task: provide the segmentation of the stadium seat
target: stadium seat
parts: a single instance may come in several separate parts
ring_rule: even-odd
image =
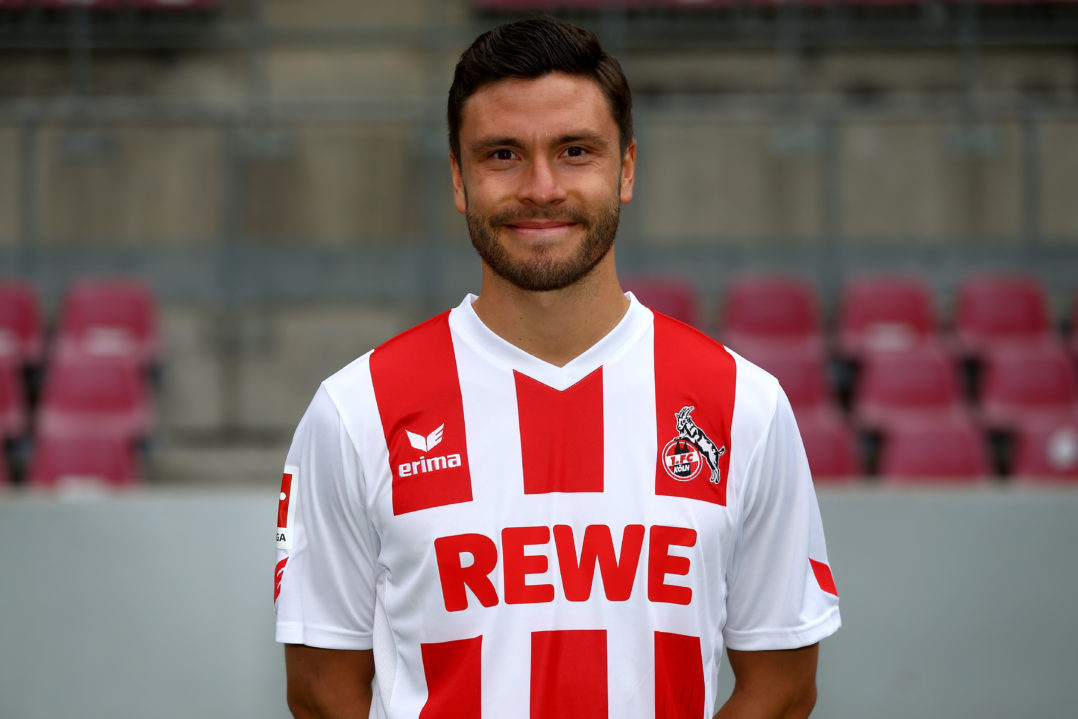
[[[852,430],[837,413],[831,414],[816,412],[797,413],[797,421],[808,459],[814,482],[818,484],[855,484],[860,482],[865,473],[857,453],[856,439]]]
[[[730,284],[725,293],[722,305],[723,320],[721,330],[722,341],[734,350],[746,356],[752,353],[749,347],[764,345],[787,347],[824,347],[818,302],[814,288],[806,281],[793,276],[772,275],[741,278]]]
[[[838,354],[856,361],[871,351],[906,349],[934,338],[937,328],[937,319],[930,290],[921,279],[910,276],[887,275],[871,276],[865,275],[849,281],[844,285],[839,299],[836,342]]]
[[[56,362],[48,367],[35,432],[36,436],[108,436],[134,440],[144,439],[152,427],[152,414],[142,373],[133,359],[117,356],[71,355],[56,358]]]
[[[153,365],[158,357],[158,337],[156,301],[153,292],[144,284],[136,280],[124,279],[81,280],[70,287],[62,304],[57,330],[58,354],[125,355],[133,357],[143,368]]]
[[[1015,431],[1013,461],[1010,474],[1017,480],[1025,482],[1057,481],[1061,480],[1078,481],[1078,414],[1053,420],[1028,421],[1018,426]]]
[[[114,487],[130,486],[141,481],[141,473],[135,449],[131,443],[116,437],[67,437],[49,436],[38,439],[35,444],[27,480],[28,485],[41,488],[63,488],[88,485]]]
[[[44,346],[44,329],[41,321],[38,297],[34,288],[29,283],[17,280],[0,281],[0,358],[8,358],[20,366],[39,364],[43,360]]]
[[[954,320],[954,338],[958,351],[965,357],[982,358],[997,346],[1057,340],[1053,329],[1046,294],[1041,284],[1035,278],[1018,275],[983,275],[969,278],[960,285],[956,305]]]
[[[953,419],[959,416],[968,417],[969,411],[962,398],[957,364],[937,343],[928,343],[904,350],[889,352],[874,352],[866,355],[854,393],[851,412],[856,425],[864,431],[886,431],[889,426],[909,420],[926,420]]]
[[[694,287],[686,279],[658,276],[639,276],[628,278],[622,281],[623,290],[632,292],[640,302],[650,308],[694,327],[702,329],[698,295]]]
[[[990,479],[990,465],[987,441],[972,421],[958,417],[947,419],[901,422],[891,425],[882,437],[878,469],[881,480],[890,484],[916,484],[936,482],[982,483]]]
[[[1078,360],[1078,290],[1076,290],[1074,296],[1070,317],[1070,336],[1069,345],[1073,356]]]
[[[1020,424],[1069,415],[1078,409],[1078,381],[1074,364],[1060,343],[1037,342],[1029,345],[1015,345],[996,348],[985,357],[979,392],[979,412],[985,426],[993,430],[1010,431]]]
[[[16,366],[4,358],[0,358],[0,450],[4,441],[24,436],[28,428],[28,411],[19,370]]]
[[[750,353],[744,357],[776,376],[795,411],[804,414],[821,410],[825,412],[839,412],[837,400],[831,390],[827,370],[827,360],[822,348],[811,346],[798,346],[789,349],[779,346],[749,343],[745,349]]]

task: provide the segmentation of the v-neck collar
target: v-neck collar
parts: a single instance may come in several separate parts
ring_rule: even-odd
[[[534,356],[507,341],[487,327],[473,310],[472,303],[478,298],[470,293],[449,315],[451,329],[483,357],[492,363],[518,371],[557,390],[565,390],[603,365],[611,362],[628,349],[639,336],[650,328],[653,317],[652,313],[638,301],[630,291],[625,294],[631,303],[618,324],[592,346],[563,366],[559,367]]]

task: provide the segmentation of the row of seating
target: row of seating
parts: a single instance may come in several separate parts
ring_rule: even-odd
[[[25,281],[0,281],[0,438],[14,461],[0,463],[0,483],[13,481],[11,475],[24,475],[27,484],[49,487],[73,482],[118,485],[137,483],[142,477],[140,449],[153,431],[152,378],[160,358],[156,297],[144,283],[129,279],[93,279],[74,282],[63,297],[53,332],[47,332],[35,287]]]
[[[851,481],[869,475],[899,481],[938,479],[981,481],[996,474],[1026,479],[1078,479],[1078,329],[1068,338],[1053,325],[1045,291],[1035,279],[1016,275],[971,276],[959,286],[952,327],[942,327],[932,294],[921,278],[906,276],[865,276],[848,281],[839,295],[835,330],[825,331],[815,288],[800,278],[774,276],[741,278],[726,288],[719,340],[778,377],[794,408],[815,476],[821,481]],[[678,278],[630,278],[625,284],[648,305],[700,327],[699,300],[690,286]],[[1078,292],[1073,317],[1078,321]]]

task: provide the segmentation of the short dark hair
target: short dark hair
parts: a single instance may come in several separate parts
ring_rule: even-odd
[[[618,61],[604,50],[594,33],[550,16],[544,16],[501,25],[480,35],[462,55],[456,67],[448,101],[448,125],[450,150],[460,160],[460,143],[459,136],[463,107],[467,99],[485,85],[507,78],[536,79],[553,72],[558,72],[590,78],[597,82],[605,95],[618,128],[621,151],[625,152],[633,138],[630,88]]]

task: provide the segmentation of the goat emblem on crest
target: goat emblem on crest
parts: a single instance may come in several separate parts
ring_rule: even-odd
[[[690,415],[696,406],[684,406],[676,415],[676,428],[678,435],[663,448],[663,466],[670,477],[678,481],[689,481],[699,475],[705,465],[710,469],[709,481],[715,484],[720,484],[719,459],[726,451],[726,446],[718,447],[695,422]]]

